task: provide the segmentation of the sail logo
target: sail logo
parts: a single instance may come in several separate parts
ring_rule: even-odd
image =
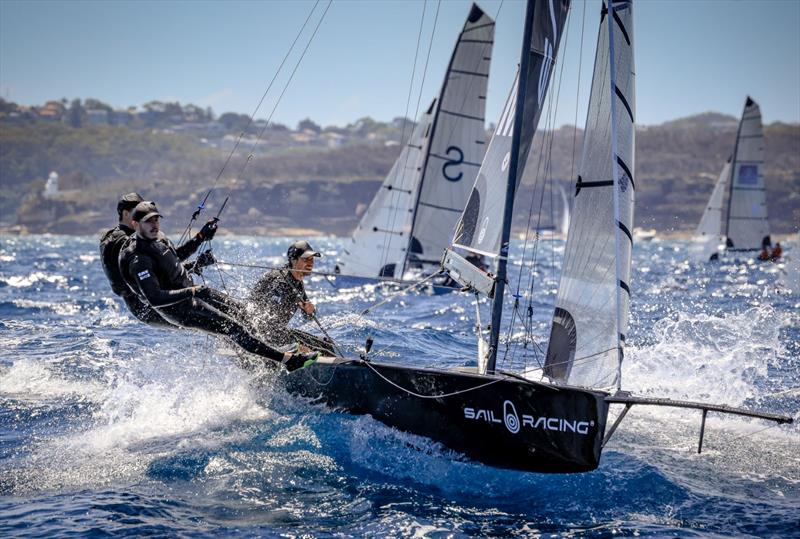
[[[518,433],[520,429],[520,425],[519,418],[516,411],[515,407],[511,401],[506,400],[504,403],[504,422],[507,429],[513,434]]]
[[[482,221],[477,243],[480,244],[483,242],[485,235],[489,222],[489,216],[486,216],[483,221]]]
[[[538,105],[541,107],[547,87],[554,54],[553,45],[547,37],[545,37],[544,50],[544,60],[540,69],[538,89]],[[553,0],[550,0],[548,4],[550,18],[553,34],[553,39],[557,40],[557,26],[554,11]]]
[[[507,152],[503,159],[501,164],[501,168],[502,172],[506,172],[508,168],[510,161],[510,152]]]
[[[511,434],[517,434],[523,429],[541,430],[576,434],[586,436],[595,425],[595,421],[585,421],[571,420],[557,417],[537,416],[524,414],[519,415],[512,401],[506,400],[503,404],[502,419],[498,418],[495,410],[469,407],[464,407],[464,416],[466,420],[485,422],[492,424],[503,424]]]
[[[449,158],[451,151],[455,151],[458,156],[454,159],[452,158],[446,162],[444,164],[442,168],[442,174],[448,181],[457,182],[463,177],[463,172],[459,172],[455,175],[452,176],[448,174],[448,168],[457,166],[464,162],[464,155],[462,150],[455,146],[450,146],[445,153]]]

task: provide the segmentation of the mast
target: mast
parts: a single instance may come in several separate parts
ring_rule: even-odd
[[[527,81],[533,23],[535,0],[528,0],[522,46],[513,131],[504,208],[504,218],[502,228],[496,278],[496,286],[493,301],[490,334],[489,353],[486,372],[492,374],[495,370],[502,316],[504,293],[507,276],[507,261],[515,195],[521,134],[523,125],[523,118]]]
[[[733,191],[733,180],[736,167],[738,148],[745,112],[752,98],[748,97],[742,113],[738,127],[730,171],[729,182],[729,194],[727,202],[727,207],[725,229],[726,250],[731,247],[729,237],[730,216],[731,212]]]
[[[620,229],[619,171],[616,162],[618,153],[617,136],[617,101],[614,97],[614,91],[616,87],[616,78],[615,57],[613,28],[615,15],[614,10],[614,0],[608,0],[608,14],[607,18],[609,35],[609,87],[611,119],[611,151],[613,190],[613,199],[615,224],[614,228],[615,252],[615,271],[617,284],[622,282],[621,276],[620,253],[621,246]],[[622,315],[622,296],[623,290],[621,286],[616,286],[616,338],[618,355],[617,378],[617,390],[620,391],[621,377],[621,366],[623,359],[623,353],[621,337],[621,332],[623,324]]]

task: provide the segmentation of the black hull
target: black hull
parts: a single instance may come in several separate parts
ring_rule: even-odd
[[[505,375],[481,376],[474,373],[405,367],[354,360],[338,363],[321,362],[286,376],[285,383],[290,392],[321,401],[332,407],[356,414],[369,414],[379,421],[403,431],[427,437],[472,459],[492,466],[545,473],[574,473],[594,470],[599,463],[608,410],[605,393],[535,383]],[[409,391],[424,396],[439,395],[438,399],[411,395]]]

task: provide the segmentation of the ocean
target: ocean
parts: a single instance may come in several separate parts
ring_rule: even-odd
[[[110,290],[100,265],[96,238],[54,236],[0,237],[0,537],[92,537],[134,535],[202,537],[378,537],[567,536],[800,537],[800,427],[709,413],[702,455],[697,454],[700,411],[634,407],[606,448],[597,471],[575,475],[545,475],[492,468],[465,459],[430,440],[393,430],[369,417],[338,412],[285,393],[275,373],[250,373],[238,369],[216,339],[195,332],[149,328],[132,318]],[[640,395],[705,401],[770,411],[800,418],[800,296],[788,293],[783,265],[730,260],[714,264],[691,262],[686,241],[639,242],[634,249],[631,319],[621,387]],[[475,364],[474,296],[457,293],[433,296],[421,291],[398,295],[363,317],[358,313],[392,294],[372,287],[338,290],[319,275],[306,284],[324,326],[348,354],[356,354],[372,336],[375,359],[427,365]],[[207,282],[241,298],[263,270],[241,265],[280,266],[290,238],[219,237],[213,246],[221,267],[206,269]],[[546,340],[564,242],[545,242],[540,247],[533,287],[512,272],[509,287],[532,295],[534,333]],[[329,271],[345,240],[312,237],[311,244],[325,254],[316,268]],[[296,320],[300,327],[315,333],[316,326]],[[789,246],[786,256],[799,256],[798,248]]]

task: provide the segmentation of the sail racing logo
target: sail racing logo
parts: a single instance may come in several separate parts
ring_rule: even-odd
[[[550,431],[588,435],[590,428],[595,426],[595,421],[586,421],[570,420],[556,417],[534,416],[525,414],[519,415],[513,403],[506,399],[503,404],[502,420],[497,417],[494,410],[466,407],[464,409],[464,417],[469,420],[503,424],[510,433],[515,434],[519,433],[522,428],[538,429]]]

